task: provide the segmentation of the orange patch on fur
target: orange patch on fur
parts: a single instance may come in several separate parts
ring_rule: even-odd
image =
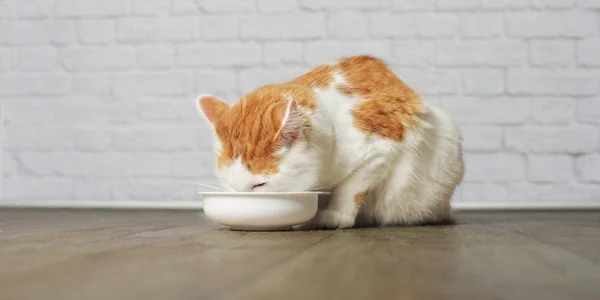
[[[357,56],[344,59],[336,63],[317,67],[305,74],[285,84],[277,84],[264,86],[243,97],[230,109],[224,112],[217,105],[215,112],[222,115],[214,120],[215,128],[222,145],[222,150],[217,163],[218,168],[230,164],[239,156],[250,172],[257,174],[269,174],[278,172],[279,158],[275,153],[282,146],[282,138],[278,135],[289,99],[295,100],[305,121],[305,130],[310,130],[310,120],[305,113],[318,109],[314,88],[324,88],[333,84],[335,72],[341,72],[344,76],[346,84],[335,87],[344,95],[357,95],[365,99],[351,110],[355,126],[367,135],[371,134],[399,141],[404,138],[406,130],[405,126],[415,126],[419,120],[418,113],[424,108],[420,96],[397,77],[382,60],[368,56]],[[354,201],[364,201],[365,194],[358,194]]]
[[[419,95],[395,75],[382,60],[368,56],[355,56],[340,61],[338,65],[345,77],[347,85],[338,87],[338,91],[346,95],[359,95],[365,99],[352,110],[355,126],[367,134],[372,134],[398,141],[402,140],[405,136],[406,126],[415,126],[419,119],[418,114],[424,107]]]
[[[365,199],[368,192],[369,191],[363,191],[365,192],[361,192],[355,195],[354,200],[357,210],[359,210],[364,202]]]
[[[221,167],[229,164],[239,156],[249,171],[255,174],[270,174],[278,172],[279,158],[275,153],[282,145],[280,130],[288,103],[288,97],[294,99],[300,107],[308,109],[315,109],[315,96],[311,89],[299,85],[282,84],[264,86],[241,98],[216,124],[216,131],[222,144],[222,150],[216,166]]]
[[[336,69],[336,65],[323,65],[318,67],[317,67],[297,78],[291,81],[290,83],[297,84],[308,87],[313,88],[321,88],[329,86],[333,82],[334,78],[333,76]]]

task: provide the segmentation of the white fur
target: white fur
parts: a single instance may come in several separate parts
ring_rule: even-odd
[[[462,157],[461,136],[458,128],[448,115],[439,109],[429,106],[421,115],[422,121],[416,129],[408,132],[402,142],[366,135],[354,126],[351,111],[362,99],[358,97],[347,97],[337,91],[336,85],[344,83],[343,75],[338,73],[333,84],[325,89],[314,89],[317,100],[317,110],[309,116],[312,126],[310,134],[301,133],[291,147],[280,150],[282,158],[278,173],[268,176],[254,175],[247,171],[239,160],[218,172],[218,176],[227,188],[239,191],[250,191],[255,184],[267,182],[265,186],[253,190],[258,191],[290,191],[323,190],[333,192],[329,206],[318,214],[308,227],[327,228],[346,228],[356,225],[375,225],[414,224],[444,220],[449,216],[450,206],[449,201],[456,187],[462,180],[464,170]],[[357,209],[354,200],[356,194],[368,191],[363,207]],[[289,122],[288,110],[282,126]]]

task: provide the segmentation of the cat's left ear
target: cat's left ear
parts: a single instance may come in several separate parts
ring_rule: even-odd
[[[225,113],[229,110],[229,106],[225,102],[218,98],[214,96],[208,95],[200,95],[196,100],[196,105],[198,110],[200,114],[204,116],[207,121],[214,127],[216,121]]]
[[[292,145],[296,141],[300,135],[304,126],[304,119],[300,111],[296,102],[292,98],[288,103],[286,108],[282,122],[281,127],[277,136],[281,135],[282,143],[282,147],[288,147]]]

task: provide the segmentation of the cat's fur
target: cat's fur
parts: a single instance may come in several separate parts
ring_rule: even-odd
[[[329,206],[318,214],[309,226],[320,228],[347,228],[359,223],[367,225],[388,225],[430,223],[446,220],[450,213],[450,199],[464,172],[460,131],[448,115],[439,109],[424,104],[419,95],[398,78],[382,60],[368,56],[356,56],[318,67],[288,83],[264,86],[246,95],[231,107],[213,96],[201,95],[198,100],[198,108],[214,128],[217,159],[216,173],[225,188],[232,191],[294,191],[327,190],[333,192]]]

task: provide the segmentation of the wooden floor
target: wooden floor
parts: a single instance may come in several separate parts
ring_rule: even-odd
[[[600,299],[600,212],[526,213],[481,213],[457,214],[455,225],[404,228],[369,228],[349,230],[301,232],[234,232],[210,223],[199,213],[177,212],[46,211],[24,210],[0,210],[0,299],[303,299]]]

